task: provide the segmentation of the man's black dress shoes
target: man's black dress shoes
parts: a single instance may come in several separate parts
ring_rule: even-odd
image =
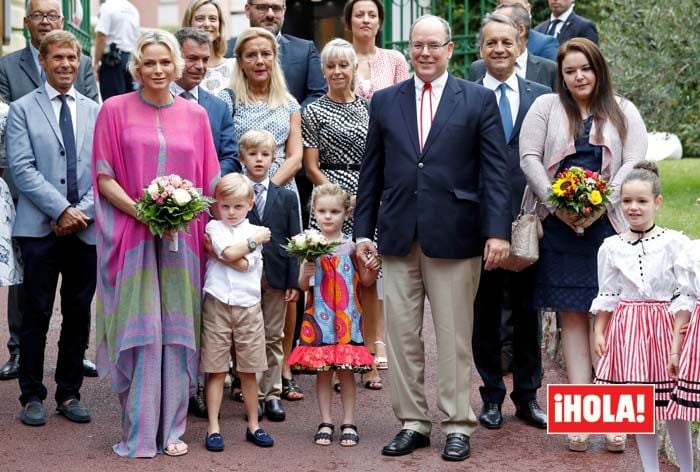
[[[83,359],[83,375],[86,377],[98,377],[98,373],[95,364],[91,361],[87,359]]]
[[[0,380],[9,380],[17,378],[19,375],[19,353],[14,353],[16,354],[11,354],[9,359],[0,369]]]
[[[479,415],[479,422],[485,427],[489,429],[497,429],[501,428],[503,421],[503,417],[501,411],[501,404],[496,403],[487,402],[483,404],[482,409]]]
[[[528,424],[545,430],[547,426],[547,414],[541,409],[536,400],[530,400],[530,401],[516,405],[516,416]]]
[[[276,422],[281,422],[285,420],[285,412],[283,408],[281,400],[277,399],[269,399],[271,400],[266,400],[264,404],[265,408],[265,414],[267,418],[271,421]]]
[[[430,444],[430,438],[416,431],[407,429],[402,429],[382,450],[382,454],[388,456],[403,456],[411,453],[416,449],[429,446]]]
[[[470,456],[470,446],[469,437],[460,433],[451,433],[446,436],[446,442],[445,447],[441,456],[444,460],[451,461],[462,461],[466,459]]]

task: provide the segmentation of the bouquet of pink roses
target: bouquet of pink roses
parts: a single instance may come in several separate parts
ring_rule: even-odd
[[[342,243],[338,241],[329,242],[326,237],[316,230],[308,229],[287,240],[287,244],[282,246],[287,252],[291,256],[297,257],[300,264],[306,261],[312,262],[318,257],[326,255],[332,255],[335,248]]]
[[[186,230],[188,223],[202,212],[206,212],[214,200],[201,195],[194,186],[192,182],[177,175],[173,174],[155,178],[144,191],[144,195],[136,202],[136,209],[138,217],[147,223],[152,234],[161,237],[167,231],[174,232],[174,239],[170,241],[170,250],[176,252],[178,248],[177,231]]]

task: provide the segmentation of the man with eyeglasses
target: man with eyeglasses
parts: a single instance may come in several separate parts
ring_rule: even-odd
[[[443,19],[432,15],[425,15],[414,21],[409,33],[411,61],[415,74],[413,78],[376,92],[372,97],[368,135],[359,180],[354,228],[358,261],[367,265],[380,252],[384,274],[385,309],[388,356],[393,378],[391,392],[393,409],[403,428],[381,451],[386,456],[400,456],[429,445],[432,424],[425,395],[425,358],[422,332],[425,296],[429,299],[435,329],[438,363],[438,407],[445,414],[441,429],[446,436],[442,459],[459,462],[470,456],[470,436],[479,424],[470,404],[472,354],[471,347],[474,302],[483,259],[485,270],[494,269],[509,253],[511,217],[506,144],[495,94],[486,88],[454,77],[446,70],[454,48],[449,24]],[[378,232],[378,251],[371,240],[377,228]]]
[[[0,58],[0,96],[7,102],[14,102],[44,84],[46,76],[39,62],[39,48],[42,41],[49,32],[62,29],[64,22],[60,0],[29,0],[23,22],[30,35],[30,40],[25,48]],[[10,352],[10,358],[0,369],[0,380],[7,380],[17,378],[19,374],[20,347],[19,338],[19,331],[22,320],[22,313],[19,301],[23,288],[22,284],[11,286],[8,291],[8,323],[10,335],[7,345]],[[74,86],[78,92],[96,102],[100,100],[89,57],[81,54],[79,66]],[[5,172],[4,178],[10,189],[16,206],[19,193],[9,172]],[[84,372],[86,376],[97,377],[97,372],[93,362],[84,359]]]
[[[245,12],[251,27],[261,27],[269,31],[276,36],[279,46],[279,59],[289,91],[303,107],[314,101],[325,94],[327,90],[327,86],[323,76],[318,52],[313,42],[289,35],[281,33],[286,9],[285,0],[248,0],[245,6]],[[233,57],[233,52],[236,42],[236,38],[230,38],[228,42],[226,57]]]

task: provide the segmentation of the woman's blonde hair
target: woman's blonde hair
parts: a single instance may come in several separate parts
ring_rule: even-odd
[[[269,41],[272,50],[274,55],[270,76],[269,94],[267,103],[270,109],[275,109],[281,107],[289,108],[289,101],[292,97],[289,93],[279,61],[277,40],[274,35],[265,29],[258,27],[253,27],[243,31],[237,38],[234,54],[236,58],[236,66],[232,74],[231,87],[237,102],[248,105],[257,102],[250,91],[248,84],[248,80],[245,75],[242,68],[242,51],[248,41],[261,37]]]
[[[182,27],[191,27],[195,12],[203,5],[211,4],[217,9],[219,21],[219,37],[212,42],[212,52],[218,57],[222,57],[225,55],[227,48],[225,37],[225,22],[222,8],[217,0],[192,0],[185,11],[182,23]]]
[[[318,199],[325,196],[333,196],[339,198],[345,211],[349,211],[351,208],[351,195],[337,183],[327,183],[314,187],[311,197],[311,207],[314,208]]]
[[[166,31],[157,29],[144,29],[137,39],[129,59],[128,69],[135,81],[143,86],[140,70],[143,60],[143,49],[150,45],[161,44],[169,50],[175,69],[175,80],[181,77],[185,65],[184,60],[181,55],[179,44],[174,35]]]

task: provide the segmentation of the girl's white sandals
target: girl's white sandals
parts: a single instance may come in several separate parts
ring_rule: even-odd
[[[377,370],[387,370],[388,368],[388,360],[386,356],[375,356],[375,363]],[[376,346],[379,345],[383,346],[386,353],[386,348],[385,350],[386,344],[382,341],[375,341],[375,353],[376,351]]]

